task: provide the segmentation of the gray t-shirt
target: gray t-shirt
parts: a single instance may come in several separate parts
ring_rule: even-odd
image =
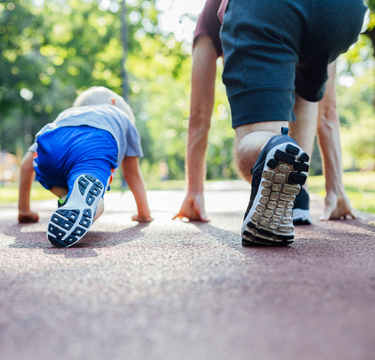
[[[130,122],[126,114],[116,107],[112,105],[102,104],[104,105],[98,105],[82,106],[69,108],[61,113],[54,122],[46,124],[36,135],[36,138],[42,134],[66,126],[89,126],[105,130],[111,133],[116,141],[118,148],[118,165],[125,156],[142,157],[143,153],[138,132],[134,125]],[[30,147],[29,151],[37,151],[37,144],[36,142]]]

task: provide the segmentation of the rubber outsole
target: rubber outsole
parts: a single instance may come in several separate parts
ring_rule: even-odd
[[[294,240],[294,228],[292,216],[292,212],[295,198],[306,181],[307,177],[309,156],[305,153],[296,145],[292,143],[285,143],[276,146],[270,150],[266,158],[261,181],[253,203],[244,221],[241,232],[243,246],[263,245],[268,246],[285,246],[291,244]]]
[[[58,208],[52,215],[48,225],[47,238],[55,247],[69,247],[79,242],[86,233],[92,224],[95,214],[97,204],[101,197],[104,191],[104,187],[102,183],[94,177],[89,175],[81,175],[76,180],[69,198],[62,207]]]

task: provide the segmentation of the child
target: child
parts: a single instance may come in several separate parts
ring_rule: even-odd
[[[69,247],[75,244],[85,235],[92,224],[104,211],[103,197],[110,184],[113,172],[121,162],[124,177],[135,198],[139,213],[131,219],[141,222],[152,221],[146,195],[145,187],[139,166],[138,157],[143,156],[139,135],[134,125],[134,116],[130,108],[122,98],[107,88],[101,87],[92,87],[79,96],[72,107],[62,112],[55,121],[46,125],[37,133],[35,142],[24,157],[21,167],[19,191],[19,209],[18,222],[23,223],[38,222],[38,214],[30,210],[30,193],[34,172],[37,180],[47,189],[59,197],[58,208],[51,216],[48,226],[47,237],[52,244],[59,247]]]

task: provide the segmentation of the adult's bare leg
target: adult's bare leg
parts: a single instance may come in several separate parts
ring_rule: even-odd
[[[244,220],[241,232],[244,245],[260,244],[265,245],[285,245],[291,243],[294,237],[294,230],[292,218],[292,210],[295,198],[306,179],[308,168],[308,155],[288,136],[280,136],[280,128],[285,126],[288,122],[276,121],[244,125],[236,128],[235,157],[238,169],[242,177],[252,183],[251,195],[248,208],[245,213]]]
[[[289,122],[289,135],[296,140],[298,144],[302,147],[307,154],[311,157],[313,151],[314,141],[317,129],[318,111],[318,102],[310,102],[297,95],[295,104],[294,111],[296,118],[296,122]]]
[[[296,101],[294,111],[296,117],[296,121],[289,124],[290,136],[296,140],[297,142],[311,158],[317,129],[318,109],[318,102],[310,102],[297,95],[296,96]],[[310,213],[310,201],[307,189],[307,183],[296,198],[293,210],[293,221],[295,225],[308,225],[312,223],[312,219]]]
[[[289,123],[282,121],[275,121],[273,122],[269,122],[257,123],[240,126],[235,129],[236,134],[235,143],[235,160],[239,172],[242,177],[249,182],[251,182],[251,171],[261,151],[270,138],[276,135],[279,135],[281,127],[287,127]]]
[[[235,159],[240,175],[250,183],[251,177],[250,171],[258,157],[261,150],[268,140],[273,136],[280,134],[281,127],[288,127],[288,122],[282,121],[275,121],[271,122],[267,122],[244,125],[236,128],[235,151]],[[289,135],[294,138],[304,151],[311,157],[317,125],[318,111],[318,103],[309,102],[297,95],[295,108],[296,122],[289,123],[289,127],[290,131]]]

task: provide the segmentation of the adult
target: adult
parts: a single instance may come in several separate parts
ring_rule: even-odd
[[[187,180],[187,193],[177,217],[183,217],[197,221],[208,221],[204,204],[205,157],[214,101],[217,59],[223,55],[219,34],[221,25],[217,15],[221,0],[207,0],[198,20],[193,39],[191,102],[186,160]],[[318,129],[318,137],[322,154],[326,181],[326,192],[325,203],[322,220],[339,219],[354,216],[349,200],[345,193],[342,178],[341,146],[340,142],[339,121],[336,106],[336,92],[335,85],[336,63],[329,65],[329,76],[327,90],[323,99],[319,104]],[[291,129],[291,136],[295,138],[311,157],[316,124],[307,117],[302,117],[298,127],[292,122]],[[306,224],[311,222],[309,210],[309,199],[307,191],[302,191],[297,197],[293,211],[293,217],[295,224]]]
[[[294,111],[298,121],[291,126],[291,133],[306,150],[311,154],[318,109],[316,104],[309,100],[320,100],[323,93],[322,86],[325,80],[328,62],[333,60],[354,41],[358,34],[358,25],[361,21],[365,7],[351,2],[346,2],[345,10],[351,7],[355,10],[355,18],[349,22],[349,29],[341,36],[336,47],[327,40],[321,47],[331,47],[331,53],[324,57],[314,56],[305,45],[308,44],[306,37],[302,41],[302,37],[310,35],[313,49],[321,50],[316,43],[320,28],[314,23],[318,35],[315,39],[313,34],[307,34],[302,20],[311,20],[306,10],[306,1],[287,1],[291,8],[301,6],[302,14],[287,13],[291,18],[295,17],[295,30],[283,22],[275,11],[277,7],[286,13],[288,12],[284,5],[268,1],[268,5],[262,2],[251,2],[246,6],[240,1],[232,0],[236,12],[228,10],[227,18],[231,18],[228,31],[224,25],[224,41],[229,51],[224,72],[236,133],[236,161],[243,178],[251,180],[250,170],[253,166],[261,149],[284,123],[278,119],[292,120],[294,79],[294,66],[297,66],[297,87],[305,97],[296,95]],[[203,185],[205,174],[205,154],[213,104],[217,57],[221,55],[221,48],[217,36],[220,26],[215,15],[219,1],[208,0],[198,23],[194,42],[191,105],[191,111],[187,152],[187,171],[188,189],[186,197],[177,216],[193,220],[208,221],[204,206]],[[330,76],[327,93],[319,108],[319,123],[318,132],[324,160],[327,193],[323,219],[353,216],[351,208],[343,189],[341,176],[342,170],[337,115],[335,107],[335,66],[331,65],[329,69]],[[293,237],[293,230],[286,233],[267,231],[272,234],[267,238],[262,237],[260,242],[275,243],[285,243],[284,239]],[[265,74],[266,70],[274,70],[260,78],[267,86],[263,89],[256,86],[258,73]],[[331,20],[335,26],[346,16],[339,11],[339,19],[331,19],[330,14],[323,11],[327,18],[321,21]],[[251,102],[247,104],[241,101],[237,104],[239,93],[248,93]],[[283,210],[284,222],[290,221],[285,214],[289,212],[290,200]],[[324,10],[332,10],[337,4],[333,3],[328,6],[318,5]],[[255,11],[256,15],[247,19],[241,16],[240,9],[249,16]],[[289,230],[293,227],[288,223],[282,228]],[[304,62],[298,64],[298,56],[304,58]],[[282,42],[286,40],[290,41],[289,48]],[[246,223],[242,232],[249,233]],[[314,67],[313,60],[318,60],[318,66]],[[300,165],[302,174],[307,167]],[[275,21],[276,25],[270,24],[270,18]],[[302,75],[311,75],[305,80]],[[288,62],[287,70],[282,67]],[[256,192],[251,198],[253,203]],[[226,41],[225,34],[230,34]],[[253,186],[253,193],[258,186]],[[231,77],[233,70],[236,75]]]

